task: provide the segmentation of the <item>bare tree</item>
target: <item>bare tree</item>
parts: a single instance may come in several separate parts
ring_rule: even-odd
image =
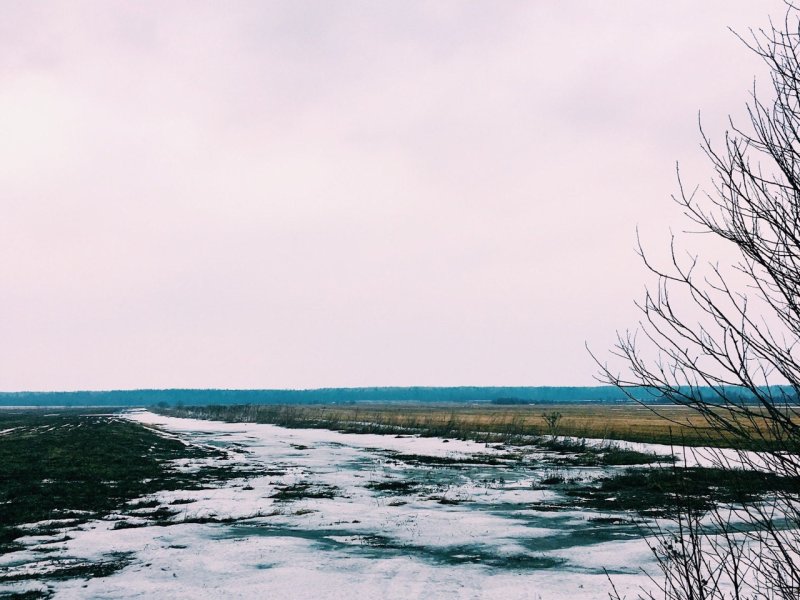
[[[708,517],[682,506],[672,528],[653,530],[653,549],[664,577],[658,585],[660,596],[668,599],[753,598],[800,598],[800,423],[798,419],[800,391],[800,11],[789,4],[783,22],[741,37],[746,46],[764,60],[772,77],[766,95],[754,88],[747,106],[748,121],[744,128],[732,121],[722,144],[715,145],[701,126],[702,146],[713,169],[712,184],[707,190],[687,190],[678,171],[679,193],[674,197],[693,226],[733,251],[736,259],[728,263],[709,262],[679,250],[674,236],[665,267],[650,258],[639,243],[639,253],[656,281],[638,305],[643,315],[638,329],[619,334],[614,353],[623,367],[601,364],[603,379],[626,390],[643,386],[662,400],[677,403],[704,417],[709,445],[730,448],[711,452],[707,460],[735,475],[741,469],[760,470],[780,483],[770,495],[719,507]]]

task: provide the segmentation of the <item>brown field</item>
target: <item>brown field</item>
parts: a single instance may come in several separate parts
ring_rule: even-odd
[[[647,407],[635,404],[547,404],[514,406],[481,404],[461,405],[395,404],[324,405],[265,405],[190,407],[168,410],[172,414],[233,421],[272,423],[292,427],[319,427],[365,433],[400,433],[411,431],[433,436],[479,439],[489,439],[513,441],[522,437],[547,434],[680,445],[732,445],[719,432],[709,426],[701,416],[686,407],[671,405]],[[561,415],[552,426],[548,425],[546,415]]]
[[[321,409],[343,420],[363,421],[425,429],[449,428],[471,432],[483,431],[502,434],[521,435],[555,434],[581,437],[635,441],[649,441],[689,440],[693,443],[706,442],[711,430],[700,416],[684,407],[668,406],[658,408],[659,414],[639,405],[618,405],[576,404],[556,405],[549,404],[517,406],[474,405],[464,407],[438,406],[405,406],[401,409],[395,406],[328,408]],[[554,428],[549,427],[543,415],[549,415],[560,412],[561,416]]]

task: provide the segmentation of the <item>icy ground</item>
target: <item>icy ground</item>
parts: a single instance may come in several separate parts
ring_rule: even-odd
[[[633,599],[640,585],[648,585],[639,567],[652,567],[652,556],[636,527],[616,514],[582,510],[548,510],[558,491],[539,484],[555,472],[541,450],[530,450],[520,459],[519,448],[488,447],[472,442],[427,438],[348,434],[314,429],[287,429],[271,425],[226,423],[164,417],[145,411],[129,413],[128,418],[175,435],[189,443],[217,446],[229,454],[221,463],[244,474],[216,489],[164,492],[150,498],[179,511],[164,525],[146,525],[146,519],[128,515],[91,522],[51,539],[23,538],[27,549],[3,556],[0,568],[8,573],[32,568],[46,547],[50,557],[106,560],[111,556],[128,556],[128,565],[107,577],[47,582],[57,598],[227,598],[347,599],[468,598],[583,600],[607,598],[610,587],[604,569],[609,570],[620,593]],[[554,474],[591,479],[608,472],[609,467],[567,468]],[[27,581],[0,586],[0,592],[45,588],[45,583]],[[179,467],[190,471],[200,465],[185,461]],[[439,464],[424,457],[452,459]]]

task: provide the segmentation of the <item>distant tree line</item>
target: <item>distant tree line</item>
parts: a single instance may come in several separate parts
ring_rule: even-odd
[[[613,386],[595,386],[591,387],[398,387],[330,388],[303,390],[254,390],[186,389],[89,391],[59,392],[0,392],[0,406],[120,406],[131,407],[195,405],[266,404],[344,404],[364,402],[478,403],[513,404],[593,402],[625,402],[633,399],[646,403],[664,402],[663,394],[656,389],[642,386],[622,390]],[[700,399],[712,401],[719,398],[719,390],[696,388],[690,392]],[[748,402],[752,394],[746,390],[731,388],[727,392],[738,401]],[[781,393],[794,393],[787,389]]]

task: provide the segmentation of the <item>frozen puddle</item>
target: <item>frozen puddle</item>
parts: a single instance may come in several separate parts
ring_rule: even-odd
[[[519,450],[488,447],[472,442],[426,438],[347,434],[321,430],[286,429],[270,425],[225,423],[164,417],[147,412],[130,413],[128,418],[165,431],[190,443],[210,445],[230,451],[222,464],[247,474],[219,488],[163,492],[149,498],[178,511],[167,526],[146,525],[147,509],[125,519],[124,528],[114,521],[94,521],[69,532],[70,539],[48,543],[50,555],[67,561],[71,556],[100,561],[124,556],[128,566],[105,577],[48,582],[56,598],[347,598],[405,598],[592,599],[608,597],[609,584],[603,569],[610,571],[621,594],[633,597],[646,580],[639,568],[653,564],[650,552],[634,526],[615,515],[586,510],[546,510],[559,492],[536,485],[553,471],[536,460],[541,451],[520,455]],[[36,551],[32,543],[29,550],[5,555],[0,569],[23,569]],[[569,468],[569,476],[598,477],[605,472],[600,468]],[[45,588],[43,583],[29,582],[0,586],[0,591]],[[189,472],[200,465],[187,461],[179,466]]]

